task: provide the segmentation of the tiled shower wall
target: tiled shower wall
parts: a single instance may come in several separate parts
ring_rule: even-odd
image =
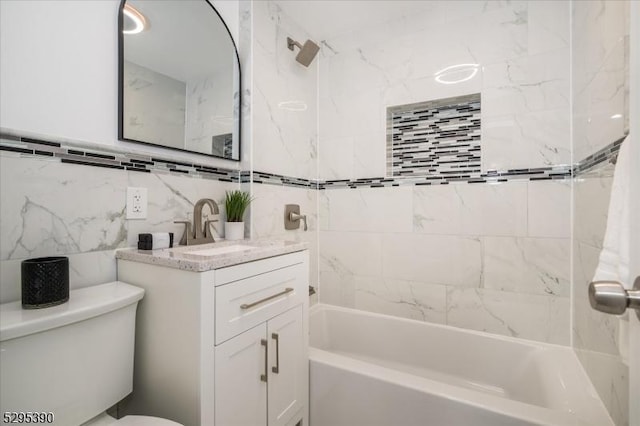
[[[498,185],[466,184],[369,189],[324,190],[320,195],[320,301],[443,324],[568,345],[569,337],[569,181],[559,182],[511,182]]]
[[[329,303],[552,343],[569,344],[570,246],[570,181],[566,179],[537,181],[524,179],[494,184],[468,183],[422,186],[403,185],[385,188],[327,189],[320,192],[320,300]],[[569,122],[569,2],[511,1],[431,2],[425,13],[408,16],[371,28],[359,28],[344,36],[323,42],[320,76],[320,176],[321,180],[385,177],[385,115],[387,107],[471,94],[481,93],[481,172],[571,165]],[[480,64],[478,75],[463,83],[446,85],[435,82],[433,75],[449,65]]]
[[[318,60],[314,61],[308,68],[295,61],[296,52],[288,51],[286,38],[290,37],[302,42],[312,37],[283,12],[277,4],[267,1],[257,1],[250,3],[242,19],[251,21],[251,65],[252,71],[250,113],[245,112],[251,121],[251,169],[253,173],[253,181],[250,185],[254,200],[251,206],[251,235],[256,238],[270,237],[309,242],[310,253],[310,285],[317,286],[317,190],[309,182],[317,178],[317,86]],[[284,230],[284,209],[286,204],[300,204],[301,214],[307,215],[308,229]],[[280,179],[264,178],[262,174],[294,177],[297,185],[284,185]]]
[[[625,323],[616,316],[604,314],[590,308],[587,289],[595,274],[604,237],[612,182],[611,178],[613,167],[609,165],[576,178],[574,182],[573,261],[573,344],[577,354],[603,401],[617,425],[628,425],[628,369],[620,350],[620,343],[627,337],[619,334]],[[628,59],[629,3],[625,1],[572,2],[573,72],[572,76],[573,92],[573,148],[576,156],[588,155],[604,147],[624,134],[628,117],[626,93],[628,89]]]

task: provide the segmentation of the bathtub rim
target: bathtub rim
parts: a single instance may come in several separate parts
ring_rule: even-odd
[[[317,303],[309,308],[309,319],[318,311],[331,310],[350,313],[354,313],[396,321],[414,324],[423,324],[444,330],[454,331],[463,334],[473,335],[522,345],[532,347],[542,347],[551,349],[572,350],[571,346],[545,342],[523,338],[496,334],[484,331],[475,330],[443,324],[390,315],[386,314],[335,305],[321,303]]]

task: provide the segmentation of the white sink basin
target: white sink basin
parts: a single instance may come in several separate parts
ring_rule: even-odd
[[[243,245],[238,244],[234,245],[231,245],[213,248],[198,250],[184,252],[184,254],[196,256],[209,257],[219,255],[232,253],[249,250],[256,248],[255,246]]]

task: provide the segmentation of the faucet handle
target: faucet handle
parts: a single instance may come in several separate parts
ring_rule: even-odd
[[[307,216],[305,215],[301,215],[292,211],[292,212],[289,213],[289,221],[294,222],[302,220],[304,223],[304,231],[308,231],[307,220]]]
[[[190,221],[185,220],[183,221],[174,221],[175,224],[181,223],[185,225],[185,231],[181,239],[179,244],[182,245],[189,245],[190,239],[191,241],[192,231],[192,225]]]

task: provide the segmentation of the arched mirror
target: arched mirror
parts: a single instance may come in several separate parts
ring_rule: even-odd
[[[240,69],[237,51],[227,26],[213,6],[206,0],[121,0],[119,15],[119,140],[156,145],[238,161],[240,157]]]

